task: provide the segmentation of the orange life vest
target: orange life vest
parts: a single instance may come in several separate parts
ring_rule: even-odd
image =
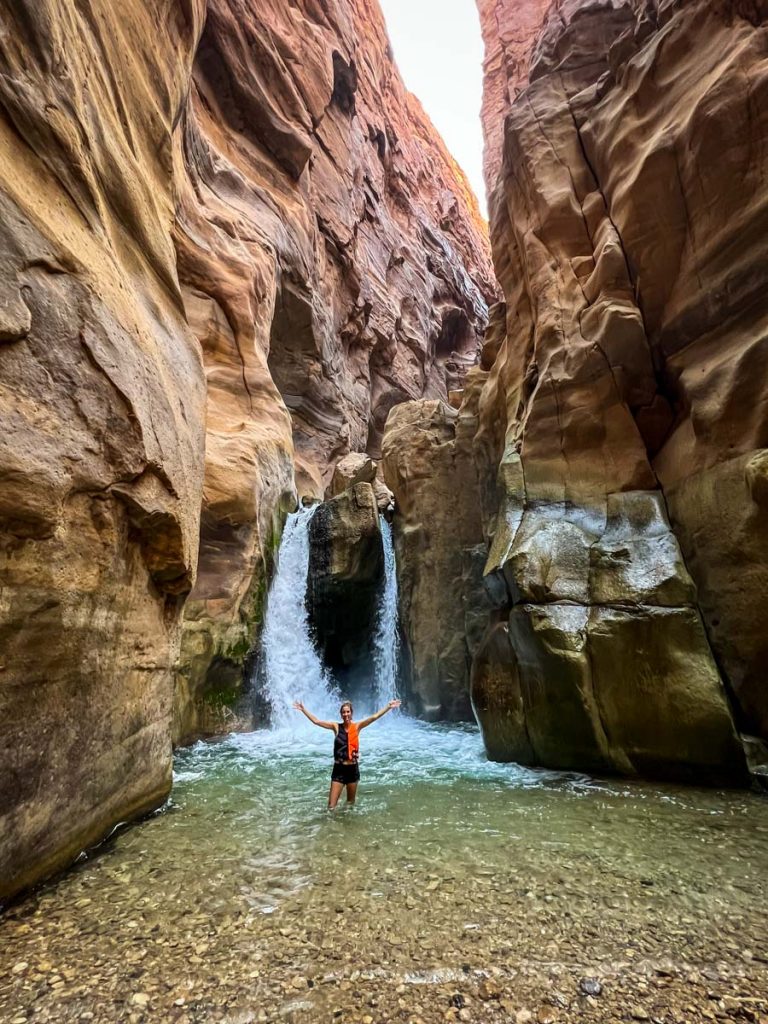
[[[350,721],[347,727],[347,734],[348,760],[355,762],[359,759],[359,733],[358,726]]]

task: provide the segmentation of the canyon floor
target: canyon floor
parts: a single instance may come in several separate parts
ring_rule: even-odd
[[[178,755],[173,798],[160,814],[118,834],[91,859],[7,910],[0,920],[0,1019],[6,1024],[43,1021],[144,1022],[337,1022],[347,1024],[426,1021],[530,1022],[768,1020],[768,801],[760,795],[602,780],[487,763],[475,729],[428,726],[395,715],[366,732],[359,806],[330,815],[324,809],[329,771],[329,734],[298,727],[199,745]]]

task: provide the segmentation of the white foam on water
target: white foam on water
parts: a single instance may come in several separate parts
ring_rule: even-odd
[[[321,720],[338,721],[340,695],[322,661],[311,633],[306,603],[306,595],[310,553],[309,526],[318,506],[300,509],[288,517],[279,550],[276,571],[269,593],[261,645],[262,672],[264,694],[272,709],[271,724],[272,739],[291,747],[291,737],[301,737],[305,744],[314,726],[291,706],[297,700]],[[382,515],[380,519],[384,556],[384,576],[373,629],[374,676],[369,697],[358,702],[355,718],[364,717],[396,697],[399,656],[398,599],[395,556],[391,528]],[[261,741],[269,747],[273,744],[260,732]]]
[[[291,705],[297,700],[321,720],[338,722],[340,697],[323,665],[311,633],[306,602],[310,550],[308,529],[318,506],[302,508],[288,517],[279,551],[276,571],[269,593],[262,640],[264,691],[272,709],[271,727],[246,734],[235,734],[223,744],[247,772],[269,766],[281,772],[330,762],[333,738],[329,732],[317,727]],[[500,765],[487,761],[479,732],[474,726],[427,724],[394,710],[370,725],[361,736],[361,762],[370,774],[387,776],[396,763],[398,786],[427,780],[448,782],[456,779],[497,780],[522,788],[541,785],[561,777],[559,773],[537,771],[514,765]],[[396,566],[391,527],[382,516],[381,525],[384,548],[384,576],[373,640],[376,675],[369,700],[360,701],[354,712],[358,721],[397,696],[399,650]],[[207,760],[211,752],[201,751],[202,759]]]

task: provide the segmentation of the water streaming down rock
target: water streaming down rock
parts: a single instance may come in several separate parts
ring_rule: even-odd
[[[261,646],[260,688],[270,708],[272,729],[294,728],[305,721],[292,710],[292,701],[299,700],[319,717],[336,720],[340,696],[319,654],[312,635],[306,603],[307,582],[310,556],[309,527],[317,507],[302,508],[288,517],[278,556],[277,569],[270,589]],[[371,712],[397,696],[397,685],[399,650],[398,621],[398,597],[395,556],[390,525],[381,516],[381,526],[385,564],[383,584],[372,629],[374,676],[363,699],[356,702],[356,717]]]
[[[379,601],[377,626],[374,641],[374,661],[375,669],[374,692],[377,704],[381,705],[397,697],[398,667],[399,659],[398,596],[395,553],[390,525],[382,515],[380,521],[384,552],[384,583]]]
[[[264,694],[271,708],[273,728],[279,728],[296,723],[297,715],[291,706],[294,700],[299,700],[321,717],[336,719],[338,695],[334,691],[312,640],[305,601],[309,560],[309,524],[316,510],[315,506],[300,509],[288,517],[278,555],[277,569],[269,593],[262,642],[262,665]]]

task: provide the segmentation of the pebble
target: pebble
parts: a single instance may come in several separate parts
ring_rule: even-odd
[[[424,898],[430,878],[412,850],[392,854],[398,871],[371,874],[370,892],[342,869],[329,887],[324,876],[293,891],[284,868],[278,876],[279,896],[274,896],[255,868],[244,865],[240,888],[226,889],[227,876],[210,877],[206,893],[180,882],[177,890],[150,877],[129,887],[109,874],[115,861],[110,854],[87,870],[66,876],[45,892],[46,901],[10,908],[0,920],[0,1020],[14,1024],[242,1024],[357,1024],[471,1022],[478,1024],[606,1024],[633,1021],[669,1024],[768,1024],[768,969],[760,951],[768,947],[768,931],[757,896],[733,910],[733,919],[756,952],[749,962],[722,943],[708,916],[714,905],[704,892],[679,937],[674,935],[683,903],[671,902],[675,914],[643,916],[628,895],[638,882],[612,875],[605,859],[560,852],[562,879],[553,881],[551,867],[539,870],[533,859],[499,870],[485,889],[446,878]],[[345,887],[356,893],[358,912],[338,918],[333,910],[350,896]],[[354,852],[353,830],[345,823],[338,842]],[[555,905],[545,903],[553,885],[558,885]],[[418,914],[407,912],[406,900],[419,906]],[[414,861],[412,870],[397,861],[398,856]],[[91,900],[85,912],[76,905],[83,897]],[[193,878],[190,861],[183,879]]]
[[[602,992],[602,985],[596,978],[582,978],[579,983],[579,988],[584,995],[593,996],[600,996]]]
[[[483,980],[478,987],[478,995],[481,999],[486,1001],[494,999],[499,999],[501,995],[501,990],[498,984],[495,980],[489,978]]]

